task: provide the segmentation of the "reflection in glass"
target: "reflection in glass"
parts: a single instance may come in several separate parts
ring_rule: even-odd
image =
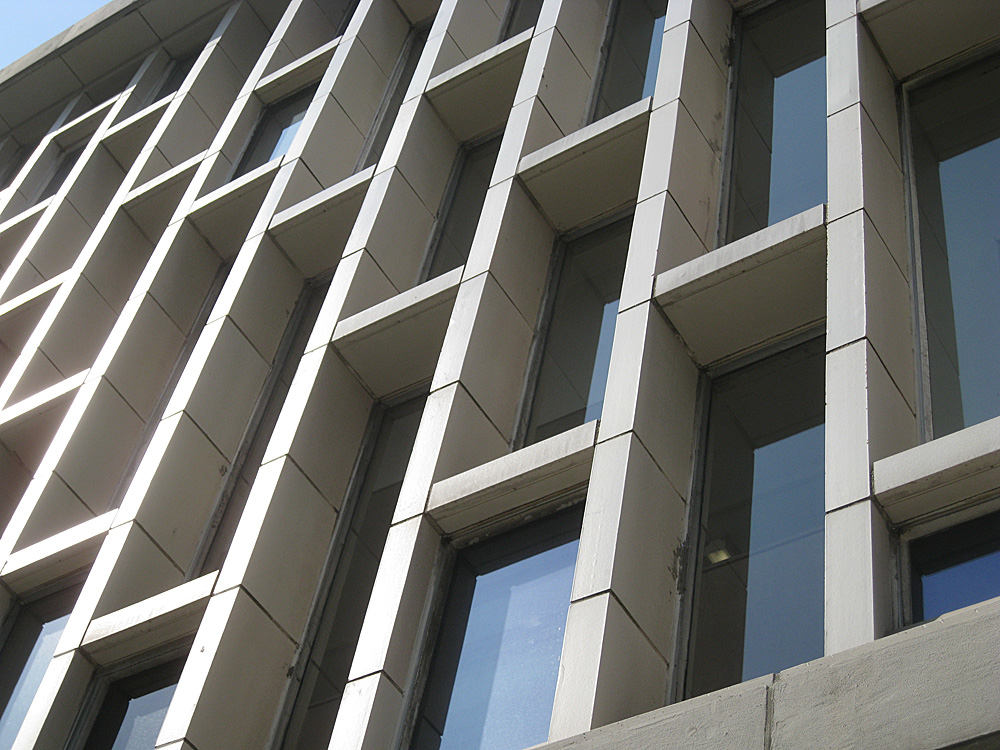
[[[659,64],[667,3],[662,0],[619,0],[615,10],[595,104],[593,120],[598,120],[648,96],[652,96]]]
[[[411,745],[414,750],[519,750],[547,740],[576,557],[582,510],[580,506],[459,552]]]
[[[316,83],[299,92],[266,107],[259,121],[250,144],[234,175],[236,177],[243,175],[264,164],[283,155],[287,152],[304,117],[317,88]]]
[[[923,283],[926,348],[929,365],[932,433],[935,438],[1000,415],[1000,300],[995,283],[1000,276],[1000,58],[994,57],[952,76],[937,81],[910,94],[911,129],[918,214],[916,220]]]
[[[567,243],[559,277],[527,427],[526,444],[534,443],[601,416],[602,409],[632,221],[630,216]]]
[[[912,583],[913,621],[930,620],[948,612],[1000,596],[1000,512],[995,512],[916,540],[910,544]]]
[[[700,534],[699,570],[696,575],[686,693],[689,698],[823,656],[824,546],[824,374],[823,339],[816,340],[714,380],[712,388]]]
[[[784,0],[747,17],[742,23],[735,104],[730,200],[727,241],[733,241],[827,201],[825,33],[825,4],[820,0]]]
[[[435,241],[432,259],[427,278],[434,278],[463,265],[467,262],[498,155],[502,139],[502,133],[476,146],[462,149],[457,158],[454,170],[457,174],[449,195],[445,197],[446,208],[442,208],[439,233]]]
[[[373,123],[369,146],[361,168],[366,168],[377,163],[382,153],[426,43],[429,26],[410,31],[387,87],[380,110]]]
[[[55,651],[80,587],[75,587],[23,606],[18,614],[13,627],[0,651],[0,750],[10,750]]]
[[[425,399],[422,395],[387,411],[382,420],[360,491],[352,511],[346,506],[343,513],[351,513],[349,532],[338,562],[333,581],[283,744],[284,750],[326,750],[359,637],[399,492],[416,435]]]
[[[178,660],[130,677],[111,683],[83,750],[153,750],[183,666],[184,660]]]

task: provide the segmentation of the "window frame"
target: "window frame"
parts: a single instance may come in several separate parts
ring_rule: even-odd
[[[249,165],[264,136],[264,129],[274,118],[276,113],[300,101],[307,101],[302,113],[303,121],[308,115],[309,110],[315,100],[320,81],[316,79],[273,101],[261,101],[261,110],[256,119],[252,130],[238,159],[230,177],[229,182],[240,178],[278,159],[284,159],[298,134],[298,127],[288,148],[279,156],[273,156],[254,166]]]
[[[691,499],[688,503],[687,524],[677,578],[678,615],[671,674],[668,686],[668,705],[702,696],[688,695],[687,690],[693,641],[693,627],[697,583],[706,541],[701,533],[702,524],[709,505],[706,493],[711,406],[714,381],[825,337],[825,321],[797,333],[700,371],[695,399],[695,421],[693,429]],[[742,680],[734,685],[744,684]]]
[[[388,747],[396,750],[411,750],[415,731],[419,722],[431,666],[447,608],[458,557],[464,550],[509,534],[562,513],[569,517],[575,513],[579,513],[581,539],[589,485],[585,484],[560,491],[531,506],[487,519],[481,523],[450,535],[442,535],[438,552],[432,569],[427,600],[418,630],[416,653],[407,688],[404,692],[402,720],[398,723],[394,738]],[[578,555],[574,568],[578,565],[580,559]]]

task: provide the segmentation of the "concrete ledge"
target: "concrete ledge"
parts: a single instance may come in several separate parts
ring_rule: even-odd
[[[598,421],[592,421],[573,429],[434,484],[431,491],[428,512],[445,533],[454,534],[467,530],[487,519],[529,507],[552,494],[583,483],[588,480],[597,434]]]
[[[668,747],[689,750],[753,750],[801,750],[811,748],[854,750],[935,750],[961,744],[962,749],[997,747],[986,742],[1000,730],[1000,598],[942,616],[938,619],[848,651],[842,652],[769,676],[660,709],[557,742],[541,746],[548,750],[663,750]]]
[[[87,568],[95,560],[106,533],[110,528],[117,511],[113,510],[16,552],[9,557],[3,569],[2,580],[13,591],[23,596],[37,587]]]
[[[998,417],[923,444],[875,462],[873,471],[875,495],[892,521],[899,525],[970,502],[989,494],[995,494],[1000,483],[1000,417]]]
[[[816,324],[826,317],[826,241],[825,206],[815,207],[663,273],[655,279],[654,297],[689,348],[698,364],[705,366],[719,362]]]
[[[97,664],[104,666],[116,663],[133,656],[140,655],[194,633],[206,608],[218,574],[216,571],[157,595],[92,621],[83,639],[82,648]]]

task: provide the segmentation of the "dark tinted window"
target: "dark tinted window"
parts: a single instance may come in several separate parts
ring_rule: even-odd
[[[566,246],[556,288],[527,429],[526,442],[533,443],[600,416],[602,409],[632,221],[631,216],[571,241]]]
[[[923,282],[925,335],[929,368],[933,435],[937,437],[1000,415],[1000,300],[995,283],[1000,274],[1000,58],[995,57],[912,93],[910,102],[913,161],[918,212],[916,222]]]
[[[459,552],[411,746],[416,750],[519,750],[547,740],[575,564],[582,511],[579,507]]]
[[[251,143],[236,172],[236,176],[242,175],[270,161],[283,155],[287,152],[304,117],[317,87],[313,85],[297,93],[265,108],[252,137]]]
[[[914,621],[929,620],[956,609],[1000,596],[1000,512],[996,512],[916,540],[910,546]]]
[[[692,697],[822,656],[824,625],[824,355],[822,338],[714,380],[712,387],[705,472],[686,693]]]
[[[594,120],[600,119],[625,107],[653,93],[659,62],[667,3],[662,0],[619,0],[615,9],[595,105]]]
[[[738,84],[735,102],[728,236],[726,241],[733,241],[827,201],[826,135],[825,4],[820,0],[783,0],[743,19],[739,41]]]

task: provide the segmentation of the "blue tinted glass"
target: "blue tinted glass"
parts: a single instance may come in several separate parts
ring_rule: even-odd
[[[940,571],[920,577],[923,590],[923,618],[928,620],[957,609],[1000,596],[1000,551],[996,551]]]
[[[932,434],[937,437],[1000,415],[1000,299],[995,282],[1000,268],[1000,57],[993,57],[913,92],[910,97],[912,150],[918,212],[913,223],[917,231],[924,298],[924,336],[930,377]]]
[[[120,729],[111,750],[153,750],[157,736],[163,723],[171,698],[177,685],[169,685],[153,692],[130,700]]]
[[[823,339],[818,339],[716,379],[712,388],[704,482],[699,567],[695,579],[691,640],[686,679],[687,696],[699,695],[822,656],[824,647],[824,360]]]
[[[819,425],[754,451],[753,497],[751,513],[749,563],[743,661],[743,681],[807,661],[823,655],[824,550],[824,425]],[[781,612],[781,626],[775,623],[776,612]]]
[[[67,615],[43,624],[9,700],[0,717],[0,750],[9,750],[13,743],[52,657],[69,616]]]
[[[773,128],[770,173],[770,193],[768,223],[773,224],[827,201],[826,115],[826,58],[822,57],[774,79]]]
[[[641,98],[652,96],[654,91],[662,48],[662,40],[665,22],[665,14],[654,19],[653,25],[653,29],[646,69],[642,94]]]
[[[440,746],[441,750],[516,750],[542,742],[547,738],[578,543],[573,541],[477,578],[465,637]]]
[[[661,50],[666,3],[661,0],[619,0],[613,11],[612,19],[613,25],[608,42],[594,108],[593,119],[597,120],[622,109],[653,93]]]

